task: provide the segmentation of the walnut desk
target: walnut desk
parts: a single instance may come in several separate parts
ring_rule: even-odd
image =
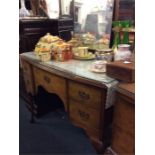
[[[68,113],[69,118],[73,124],[84,129],[92,141],[96,148],[102,152],[105,146],[106,141],[105,136],[106,132],[105,132],[107,124],[111,123],[109,119],[111,115],[110,110],[112,106],[112,89],[118,82],[114,79],[108,77],[105,73],[99,74],[94,73],[89,70],[91,63],[95,60],[86,61],[72,60],[65,62],[55,62],[57,61],[41,62],[39,61],[33,52],[28,52],[26,53],[22,53],[20,56],[21,63],[24,75],[24,78],[27,92],[34,96],[37,94],[37,90],[40,85],[45,88],[47,92],[55,93],[61,98],[64,104],[66,112]]]

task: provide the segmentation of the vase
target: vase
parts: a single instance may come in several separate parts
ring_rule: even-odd
[[[30,16],[30,12],[26,9],[25,2],[25,0],[20,0],[21,5],[21,9],[19,11],[19,16],[21,17],[25,17]]]
[[[132,54],[130,50],[130,45],[128,44],[120,44],[119,43],[117,52],[114,53],[114,61],[124,60],[125,61],[131,61],[131,56]]]

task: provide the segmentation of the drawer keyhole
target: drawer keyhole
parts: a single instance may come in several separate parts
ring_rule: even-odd
[[[90,98],[89,94],[87,94],[84,92],[79,91],[78,93],[81,99],[85,100],[89,100]]]
[[[50,83],[51,81],[49,77],[45,76],[44,77],[44,81],[45,79],[46,83]]]

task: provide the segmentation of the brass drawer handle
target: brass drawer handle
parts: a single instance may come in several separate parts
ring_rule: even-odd
[[[51,81],[49,77],[45,76],[42,78],[47,82],[45,83],[50,83]]]
[[[88,94],[84,92],[79,91],[78,93],[81,99],[85,100],[89,100],[90,98],[89,94]]]
[[[83,111],[79,110],[78,109],[79,116],[84,120],[88,120],[89,118],[89,114]]]

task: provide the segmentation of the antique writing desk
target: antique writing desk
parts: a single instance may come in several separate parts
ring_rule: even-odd
[[[33,52],[28,52],[20,55],[21,63],[23,70],[24,74],[24,78],[27,92],[34,96],[37,94],[38,85],[44,87],[48,92],[55,93],[61,98],[64,104],[66,112],[68,113],[69,118],[73,124],[84,129],[92,141],[95,146],[98,150],[103,150],[105,146],[106,140],[104,137],[106,137],[106,128],[110,121],[109,119],[110,117],[109,109],[111,109],[113,101],[113,88],[117,83],[117,81],[107,76],[105,73],[99,74],[94,73],[89,70],[91,64],[94,60],[88,61],[84,61],[72,60],[65,62],[59,62],[53,61],[45,62],[41,62],[37,58]]]

